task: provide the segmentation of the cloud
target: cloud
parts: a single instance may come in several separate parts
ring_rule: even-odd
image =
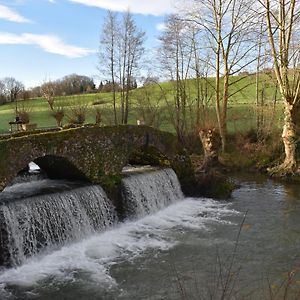
[[[20,23],[30,23],[31,21],[22,16],[17,12],[6,6],[0,4],[0,19],[8,20],[8,21]]]
[[[96,52],[95,50],[84,48],[66,44],[63,40],[56,36],[52,35],[40,35],[36,34],[24,33],[20,35],[7,33],[3,32],[0,32],[0,44],[33,45],[37,46],[42,49],[46,52],[60,55],[65,56],[69,58],[77,58],[87,56]]]
[[[71,2],[82,4],[84,5],[117,11],[122,12],[128,9],[133,13],[148,15],[161,16],[173,12],[174,10],[173,0],[68,0]]]

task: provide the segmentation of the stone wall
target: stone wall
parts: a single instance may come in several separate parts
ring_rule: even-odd
[[[53,178],[85,179],[93,183],[97,183],[107,186],[113,185],[119,180],[122,168],[130,162],[143,163],[172,167],[183,184],[191,180],[194,175],[192,166],[189,157],[174,135],[145,126],[122,125],[124,126],[99,127],[95,126],[70,129],[53,132],[42,132],[0,140],[0,191],[22,170],[27,167],[29,162],[34,161],[39,165]]]

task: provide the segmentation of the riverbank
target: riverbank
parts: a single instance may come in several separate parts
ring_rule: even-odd
[[[268,169],[280,164],[284,158],[284,149],[279,134],[274,134],[263,140],[259,140],[253,130],[248,132],[229,136],[225,154],[219,151],[216,163],[208,168],[203,169],[204,160],[204,155],[198,153],[203,150],[198,149],[196,154],[191,154],[191,159],[196,175],[197,185],[193,188],[198,189],[198,193],[203,196],[220,199],[226,199],[230,198],[232,193],[236,187],[235,183],[230,180],[231,174],[238,172],[242,172],[258,174],[262,174],[271,177],[268,173]],[[293,177],[273,178],[280,181],[299,182],[299,176]]]

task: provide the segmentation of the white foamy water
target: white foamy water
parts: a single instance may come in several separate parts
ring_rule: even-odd
[[[120,224],[116,227],[101,233],[97,234],[79,242],[65,246],[59,250],[35,256],[26,260],[21,266],[5,270],[0,275],[0,288],[2,292],[2,298],[10,296],[5,294],[6,288],[10,286],[33,287],[44,281],[50,280],[62,282],[74,281],[78,280],[78,274],[82,274],[80,280],[89,284],[98,285],[110,288],[116,286],[117,282],[110,274],[110,266],[127,261],[134,261],[135,259],[144,255],[149,251],[153,251],[156,253],[170,249],[180,242],[180,235],[186,231],[195,230],[209,230],[212,223],[221,223],[230,226],[230,222],[224,221],[224,217],[239,213],[230,208],[230,204],[224,204],[208,199],[193,199],[189,198],[174,204],[152,215],[146,217],[137,221]]]
[[[33,195],[37,194],[37,192],[42,191],[45,189],[49,190],[53,189],[54,190],[61,189],[61,190],[69,188],[70,189],[71,182],[65,181],[65,180],[37,179],[38,180],[34,180],[26,182],[16,182],[15,184],[7,186],[1,193],[0,196],[0,200],[5,199],[15,199],[25,197],[29,197]]]
[[[152,214],[160,210],[173,203],[183,200],[184,196],[181,190],[180,184],[174,170],[169,168],[138,174],[134,174],[128,177],[123,178],[122,181],[121,186],[123,202],[126,217],[132,219],[141,218],[149,214]]]
[[[18,201],[5,203],[0,206],[1,221],[0,228],[2,232],[7,232],[6,242],[8,250],[4,246],[2,251],[8,251],[9,262],[14,266],[24,262],[28,256],[32,256],[39,252],[41,248],[52,248],[58,245],[62,245],[68,242],[79,240],[96,232],[104,230],[117,221],[117,215],[112,204],[101,187],[94,185],[95,186],[82,187],[69,191],[44,195],[43,197],[35,196]]]

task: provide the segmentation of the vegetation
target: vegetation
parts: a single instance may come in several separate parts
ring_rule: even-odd
[[[114,119],[113,106],[111,102],[112,93],[93,93],[74,96],[61,96],[53,98],[54,104],[54,111],[50,112],[50,107],[44,97],[18,101],[18,106],[21,108],[25,106],[30,110],[30,122],[38,124],[38,127],[52,127],[57,125],[56,119],[50,115],[63,110],[65,117],[74,107],[84,105],[87,107],[86,116],[86,123],[95,123],[95,114],[94,110],[101,111],[101,121],[103,125],[107,125],[114,124]],[[176,132],[172,122],[172,108],[170,103],[173,97],[173,82],[152,83],[130,91],[131,102],[132,108],[129,114],[129,123],[136,124],[136,121],[143,119],[147,125],[173,132]],[[229,133],[245,131],[256,127],[256,111],[253,104],[255,97],[255,75],[249,75],[245,80],[248,84],[247,88],[239,91],[230,99],[228,113],[228,127]],[[261,83],[265,85],[264,90],[264,101],[266,104],[263,108],[265,116],[272,109],[273,97],[275,93],[275,84],[270,76],[265,74],[261,76]],[[15,103],[8,103],[0,106],[0,133],[8,132],[9,128],[8,122],[14,120],[15,116]],[[207,121],[213,125],[216,120],[213,104],[209,104],[207,110]],[[189,91],[190,98],[196,97],[195,79],[185,81]],[[276,116],[280,117],[281,105],[276,105]],[[195,117],[195,113],[192,109],[187,112],[191,119]],[[120,93],[116,93],[116,99],[120,99]],[[208,78],[209,81],[213,82],[214,78]],[[241,84],[234,87],[240,89]],[[235,80],[241,77],[236,76]],[[278,126],[282,123],[278,121]]]
[[[292,176],[297,175],[298,169],[297,154],[300,88],[299,52],[297,30],[299,24],[300,6],[296,1],[275,0],[271,5],[270,1],[258,1],[254,12],[253,1],[209,0],[200,1],[190,0],[184,12],[167,16],[164,29],[159,37],[160,45],[156,56],[150,55],[151,66],[147,66],[145,60],[145,33],[140,29],[129,11],[119,14],[109,11],[101,29],[98,67],[102,81],[97,89],[92,78],[76,74],[72,74],[55,81],[46,81],[40,86],[26,92],[22,84],[13,78],[6,78],[0,81],[0,100],[5,103],[0,110],[0,132],[8,132],[8,122],[13,120],[21,114],[18,102],[26,103],[30,108],[30,112],[26,112],[26,122],[38,123],[38,127],[62,126],[68,124],[96,123],[101,125],[136,124],[144,124],[176,133],[178,140],[193,152],[193,146],[201,131],[207,129],[217,129],[221,139],[223,156],[231,146],[228,140],[232,133],[237,134],[254,131],[257,143],[268,144],[271,135],[279,137],[278,128],[283,126],[282,138],[285,156],[283,164],[269,170],[271,175]],[[148,70],[148,76],[141,78],[141,70]]]

